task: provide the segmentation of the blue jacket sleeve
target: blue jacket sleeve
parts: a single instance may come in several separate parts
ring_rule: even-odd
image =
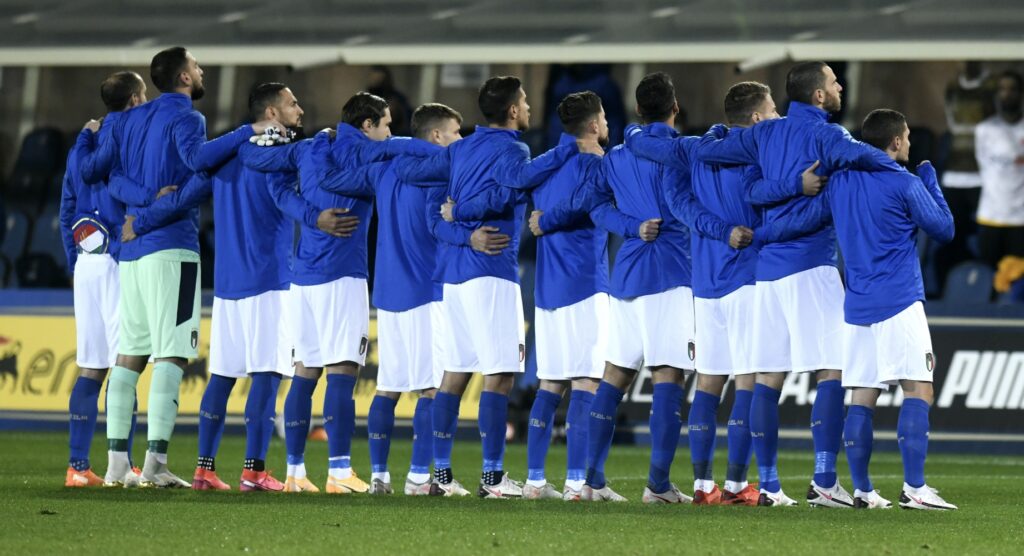
[[[62,243],[64,248],[67,261],[67,270],[69,274],[73,274],[77,258],[77,251],[72,232],[72,228],[76,214],[76,194],[74,180],[75,169],[67,167],[62,184],[62,191],[59,212],[59,217]]]
[[[932,238],[941,243],[947,243],[953,239],[955,231],[953,217],[939,187],[935,171],[931,164],[927,162],[918,167],[918,179],[903,191],[911,219]],[[919,180],[923,187],[917,186]]]
[[[183,186],[171,193],[158,198],[148,207],[138,213],[133,224],[133,229],[138,236],[153,230],[164,226],[183,217],[190,210],[197,207],[212,196],[212,179],[204,172],[198,172]]]
[[[321,210],[306,201],[288,180],[279,175],[272,175],[267,177],[266,186],[275,204],[282,213],[312,229],[317,229],[317,223]]]
[[[711,128],[701,139],[695,150],[695,156],[699,161],[715,164],[758,164],[758,147],[757,126],[746,128],[737,128],[729,129],[726,135],[722,137],[725,132],[725,127],[720,124]]]
[[[795,201],[796,207],[783,218],[777,219],[770,224],[763,226],[755,231],[755,237],[759,245],[776,242],[785,242],[817,231],[832,222],[832,214],[829,200],[831,191],[827,189],[813,197],[804,197]]]
[[[130,207],[145,207],[150,205],[153,201],[158,190],[150,191],[149,187],[138,183],[128,178],[119,172],[116,172],[109,177],[107,185],[108,191],[113,198]]]
[[[111,128],[113,124],[101,128],[99,133],[95,134],[88,130],[84,130],[77,136],[75,148],[82,154],[79,160],[79,168],[83,181],[87,184],[92,185],[102,182],[112,171],[116,160],[117,152],[117,145]]]
[[[691,137],[682,137],[670,138],[654,136],[650,131],[632,123],[626,130],[626,145],[634,155],[685,171],[689,169],[691,164],[690,155],[693,145],[699,139]]]
[[[492,187],[476,195],[464,202],[459,202],[453,207],[452,216],[456,221],[481,221],[498,216],[525,199],[525,193],[505,187]]]
[[[424,158],[410,158],[395,169],[400,180],[406,183],[415,184],[428,182],[439,183],[447,183],[450,175],[450,166],[451,160],[449,147]]]
[[[324,190],[343,195],[354,197],[372,198],[375,194],[376,185],[390,162],[379,162],[369,163],[344,169],[337,165],[332,155],[331,144],[326,135],[317,136],[310,147],[307,156],[315,160],[310,161],[317,169],[316,174],[319,186]]]
[[[310,139],[284,145],[263,147],[250,143],[244,143],[239,147],[238,155],[243,165],[253,170],[264,172],[297,172],[299,168],[299,162],[304,152],[311,144],[312,139]]]
[[[529,154],[529,150],[526,144],[515,141],[509,143],[497,153],[492,176],[501,185],[515,189],[530,189],[537,186],[565,164],[571,156],[578,153],[578,148],[575,144],[558,146],[531,160]]]
[[[402,155],[409,155],[421,158],[431,156],[437,153],[440,147],[421,139],[409,137],[393,136],[382,142],[373,142],[383,144],[385,150],[384,155],[387,159]]]
[[[236,153],[240,145],[249,141],[249,138],[255,134],[251,125],[244,125],[233,131],[212,140],[207,141],[205,119],[198,111],[188,111],[175,119],[172,125],[171,136],[170,140],[174,142],[177,148],[179,156],[186,166],[195,172],[210,170],[220,165]]]
[[[690,176],[682,173],[674,168],[667,168],[662,178],[662,185],[664,189],[666,201],[674,216],[683,222],[693,231],[716,240],[727,242],[732,226],[726,223],[699,203],[693,194]]]
[[[821,162],[826,174],[830,174],[836,171],[844,169],[850,169],[870,171],[878,171],[883,170],[891,165],[891,160],[880,150],[865,143],[855,140],[846,129],[836,124],[820,126],[816,134],[816,147],[818,151],[818,158]]]
[[[613,192],[604,179],[602,160],[591,155],[581,156],[581,162],[583,166],[581,184],[574,193],[574,196],[579,195],[585,196],[578,203],[589,211],[590,220],[598,227],[625,238],[634,238],[639,237],[639,229],[642,224],[641,220],[621,212],[616,206]],[[544,214],[540,219],[544,221]],[[545,229],[542,224],[540,228]]]
[[[795,179],[781,180],[768,180],[763,177],[760,167],[756,164],[751,164],[744,167],[744,173],[745,197],[746,201],[754,205],[764,206],[777,204],[803,194],[803,182],[802,175],[797,175]]]
[[[474,230],[458,224],[445,221],[440,214],[439,209],[446,199],[446,190],[442,186],[428,189],[428,202],[426,208],[427,220],[431,233],[435,239],[455,246],[470,245],[470,237]]]

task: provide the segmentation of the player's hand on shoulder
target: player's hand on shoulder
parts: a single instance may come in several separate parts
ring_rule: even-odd
[[[802,172],[803,194],[807,196],[816,196],[826,184],[828,180],[828,176],[821,176],[814,173],[820,166],[820,161],[816,161]]]
[[[348,216],[349,209],[345,208],[332,208],[323,210],[319,215],[317,221],[317,227],[322,231],[333,236],[345,238],[351,237],[357,228],[359,223],[359,216]]]
[[[639,230],[639,235],[642,240],[646,242],[652,242],[657,238],[660,232],[660,224],[663,220],[660,218],[655,218],[653,219],[649,219],[641,223]]]
[[[101,125],[101,121],[96,119],[90,119],[83,125],[83,130],[88,130],[93,133],[97,133]]]
[[[753,242],[754,232],[750,228],[743,226],[735,226],[730,230],[729,243],[730,247],[737,249],[742,249],[747,247]]]
[[[533,210],[529,218],[529,227],[533,235],[538,237],[544,235],[544,232],[540,226],[540,219],[544,212],[539,210]]]
[[[490,255],[499,255],[501,251],[509,246],[511,239],[509,235],[500,233],[498,228],[493,226],[483,226],[478,228],[471,234],[470,239],[471,247],[475,250]]]
[[[282,131],[285,128],[279,122],[273,119],[267,119],[265,120],[261,120],[252,124],[252,128],[255,134],[260,135],[264,133],[268,128],[274,127]]]

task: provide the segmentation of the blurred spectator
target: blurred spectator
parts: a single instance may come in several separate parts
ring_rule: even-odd
[[[1022,112],[1022,76],[1015,72],[1005,72],[997,79],[996,114],[980,123],[976,128],[975,151],[982,182],[981,195],[977,211],[979,256],[995,269],[1005,255],[1024,256],[1024,118]]]
[[[948,271],[958,263],[974,258],[967,240],[976,233],[975,217],[982,184],[974,151],[975,145],[974,135],[976,126],[994,113],[995,80],[979,61],[966,62],[961,74],[947,86],[945,111],[947,120],[949,152],[943,165],[942,182],[943,193],[954,217],[956,233],[952,242],[937,249],[934,257],[938,291],[942,291]]]
[[[388,67],[381,65],[371,66],[367,92],[384,98],[389,104],[392,121],[390,128],[393,135],[402,136],[410,136],[412,108],[406,96],[395,88],[391,71]]]
[[[562,129],[557,113],[557,106],[565,96],[572,93],[589,90],[597,94],[601,99],[609,129],[609,147],[622,143],[624,129],[626,122],[626,114],[621,89],[611,76],[611,64],[581,64],[563,65],[553,64],[550,68],[545,100],[545,120],[548,149],[557,146]]]

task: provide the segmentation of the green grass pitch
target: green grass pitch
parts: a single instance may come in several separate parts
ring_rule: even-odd
[[[63,482],[67,453],[66,436],[58,433],[24,433],[0,432],[0,554],[183,554],[294,553],[395,554],[447,553],[470,554],[744,554],[818,553],[837,554],[1020,554],[1024,537],[1024,513],[1020,485],[1024,475],[1024,457],[932,455],[926,469],[929,482],[961,508],[958,512],[866,511],[811,509],[802,502],[813,463],[810,452],[782,452],[779,461],[784,489],[802,504],[795,508],[679,507],[646,507],[639,500],[647,475],[647,448],[615,445],[606,471],[614,488],[631,500],[626,504],[432,498],[307,495],[256,493],[200,493],[187,490],[64,489]],[[898,453],[877,453],[872,464],[875,486],[895,503],[902,480]],[[479,443],[457,441],[454,456],[456,478],[472,489],[479,477]],[[226,436],[218,459],[219,475],[237,488],[244,448],[241,436]],[[181,434],[171,443],[170,468],[186,479],[192,475],[197,437]],[[310,441],[307,457],[309,475],[322,487],[326,474],[326,444]],[[405,440],[392,445],[391,462],[396,489],[401,490],[411,445]],[[514,478],[525,479],[525,445],[515,443],[507,448],[506,465]],[[564,478],[565,446],[553,446],[549,458],[549,480],[560,488]],[[692,486],[687,450],[680,448],[675,459],[674,480],[685,492]],[[353,464],[365,479],[370,475],[366,444],[356,440]],[[283,443],[275,439],[268,459],[283,481]],[[98,437],[91,457],[101,476],[107,461]],[[724,477],[725,452],[716,453],[716,478]],[[847,473],[840,473],[845,486],[851,488]]]

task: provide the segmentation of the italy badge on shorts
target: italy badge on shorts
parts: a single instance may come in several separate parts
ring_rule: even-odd
[[[109,244],[109,235],[108,231],[100,221],[91,216],[84,216],[77,220],[72,227],[72,232],[75,245],[79,254],[87,253],[90,254],[103,254],[108,252]]]

